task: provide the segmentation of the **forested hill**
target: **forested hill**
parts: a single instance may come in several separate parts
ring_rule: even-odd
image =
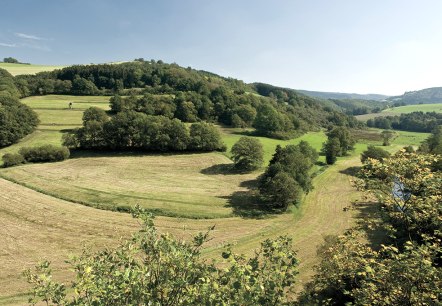
[[[397,104],[405,105],[410,104],[423,104],[442,103],[442,87],[434,87],[432,88],[428,88],[416,91],[405,92],[402,96],[397,96],[389,97],[388,100]]]
[[[50,72],[44,72],[33,75],[23,75],[15,77],[15,82],[22,96],[46,94],[103,95],[116,96],[132,96],[132,98],[124,98],[115,106],[121,110],[142,112],[148,115],[160,115],[186,122],[204,121],[215,122],[234,127],[254,127],[258,134],[271,137],[290,138],[305,132],[336,125],[354,126],[358,124],[354,117],[347,115],[335,108],[328,107],[321,101],[290,90],[283,90],[269,85],[266,92],[257,89],[256,84],[247,84],[239,80],[224,77],[205,71],[200,71],[158,61],[139,59],[135,61],[117,64],[83,65],[72,66]]]
[[[296,90],[299,92],[304,94],[308,96],[315,97],[323,99],[347,99],[368,100],[381,101],[386,99],[389,97],[388,96],[380,94],[362,94],[350,93],[328,92],[313,91],[303,90]]]

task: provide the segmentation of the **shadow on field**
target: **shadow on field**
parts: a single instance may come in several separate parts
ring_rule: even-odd
[[[376,202],[370,201],[363,202],[356,202],[352,203],[352,208],[357,212],[356,217],[359,226],[363,228],[371,245],[372,248],[378,249],[382,243],[385,243],[388,238],[385,229],[381,225],[381,213],[380,204]]]
[[[207,175],[236,175],[250,173],[250,172],[245,171],[241,171],[235,168],[233,163],[229,163],[231,164],[216,164],[201,170],[200,173]]]
[[[80,150],[71,150],[70,159],[82,158],[97,157],[131,157],[154,156],[167,156],[188,155],[203,154],[207,152],[156,152],[134,151],[108,151],[102,150],[104,151],[96,150]]]
[[[342,174],[343,174],[351,176],[356,177],[358,173],[361,169],[363,167],[359,166],[354,166],[338,171]]]
[[[271,217],[275,214],[280,212],[279,210],[273,209],[266,206],[261,200],[258,194],[257,189],[257,180],[249,180],[241,183],[240,186],[248,188],[248,191],[237,191],[229,196],[222,196],[223,199],[227,199],[228,203],[227,203],[226,207],[231,207],[234,215],[239,217],[251,219],[262,219]]]

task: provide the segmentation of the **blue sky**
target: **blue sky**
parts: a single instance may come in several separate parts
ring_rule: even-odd
[[[436,0],[375,0],[371,1],[353,0],[275,0],[271,1],[191,0],[130,0],[122,1],[107,0],[2,0],[0,16],[0,58],[11,56],[25,62],[56,65],[98,63],[131,60],[140,57],[178,63],[183,66],[206,70],[251,82],[257,81],[298,89],[344,92],[396,94],[428,87],[442,86],[442,1]]]

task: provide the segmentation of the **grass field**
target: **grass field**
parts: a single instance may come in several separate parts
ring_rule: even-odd
[[[63,68],[67,66],[60,66],[38,65],[33,65],[35,64],[30,65],[22,64],[4,63],[0,63],[0,68],[4,69],[11,73],[13,75],[31,74],[35,74],[39,72],[50,71]]]
[[[82,115],[84,110],[93,106],[108,110],[109,108],[109,97],[105,96],[74,96],[50,95],[46,96],[38,96],[22,99],[21,101],[35,110],[39,117],[40,123],[35,132],[27,136],[17,143],[13,145],[0,150],[0,156],[6,153],[13,153],[18,152],[19,148],[26,146],[34,146],[46,144],[61,145],[61,139],[63,134],[69,130],[82,126]],[[69,109],[69,102],[73,102],[73,109]]]
[[[31,267],[44,257],[53,263],[56,279],[66,280],[72,275],[67,272],[64,261],[69,254],[77,254],[85,244],[96,248],[115,244],[119,237],[126,236],[137,228],[135,223],[127,214],[98,210],[51,197],[10,182],[0,179],[0,223],[5,226],[0,227],[0,243],[3,247],[0,251],[0,266],[4,267],[0,276],[0,304],[22,305],[26,298],[27,283],[19,274],[27,267]],[[272,215],[262,219],[236,217],[207,220],[199,220],[180,218],[157,217],[155,223],[161,231],[166,231],[183,238],[189,238],[191,234],[201,231],[212,225],[216,226],[204,253],[205,257],[218,258],[224,245],[231,242],[237,252],[249,254],[266,238],[287,234],[292,237],[300,259],[298,289],[312,276],[312,265],[317,264],[316,249],[325,235],[338,234],[353,224],[361,212],[357,209],[345,212],[343,208],[360,198],[360,194],[350,185],[350,177],[342,171],[359,163],[357,158],[343,160],[314,179],[315,189],[305,197],[304,203],[296,213],[291,212],[280,215]]]
[[[420,111],[425,112],[433,112],[442,113],[442,103],[438,103],[436,104],[427,104],[409,105],[391,108],[382,112],[385,112],[395,114],[408,113]]]
[[[97,248],[115,244],[121,236],[126,236],[136,229],[136,222],[127,214],[101,210],[73,203],[78,202],[91,205],[123,206],[140,204],[164,215],[180,216],[176,218],[160,216],[154,221],[160,230],[185,238],[212,225],[216,227],[204,253],[206,258],[217,258],[225,244],[232,243],[236,251],[248,254],[264,239],[286,234],[292,237],[300,260],[298,289],[313,275],[312,267],[317,263],[316,249],[326,235],[340,234],[359,218],[363,217],[367,207],[355,206],[349,211],[342,210],[356,200],[362,200],[362,194],[353,188],[348,170],[359,165],[359,154],[370,144],[381,145],[380,140],[366,140],[358,144],[351,156],[339,159],[336,165],[329,167],[314,178],[314,190],[304,197],[301,207],[280,215],[265,214],[256,207],[253,195],[254,181],[261,171],[249,174],[232,174],[226,170],[231,162],[224,154],[217,153],[166,155],[142,154],[82,154],[63,162],[47,164],[32,164],[0,170],[0,175],[19,183],[15,184],[0,178],[0,246],[0,266],[4,267],[0,276],[0,304],[24,305],[27,284],[19,273],[45,257],[54,263],[56,278],[64,280],[69,278],[64,261],[69,254],[78,254],[85,244]],[[93,104],[107,108],[107,97],[44,96],[25,99],[24,102],[41,113],[42,123],[36,132],[23,139],[20,143],[0,151],[0,155],[8,151],[18,150],[19,146],[49,143],[59,144],[63,131],[80,125],[82,110]],[[277,144],[285,145],[305,140],[319,150],[325,138],[324,132],[315,132],[287,142],[258,137],[264,147],[266,162],[270,159]],[[395,150],[405,145],[418,145],[428,134],[401,132],[388,149]],[[223,138],[229,148],[241,137],[241,130],[222,128]],[[74,101],[74,110],[66,109],[67,101]],[[379,134],[381,130],[371,129],[370,133]]]
[[[355,116],[358,120],[363,121],[367,121],[368,119],[372,119],[377,117],[394,116],[399,115],[403,113],[408,113],[420,111],[425,112],[433,112],[442,113],[442,103],[435,104],[429,104],[409,105],[403,106],[390,108],[386,109],[379,113],[373,113]]]

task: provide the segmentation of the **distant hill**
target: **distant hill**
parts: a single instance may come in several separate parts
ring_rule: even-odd
[[[432,88],[428,88],[416,91],[405,92],[403,95],[390,97],[389,96],[388,101],[392,102],[395,104],[405,105],[414,104],[427,104],[442,103],[442,87],[434,87]]]
[[[384,100],[388,98],[388,96],[379,94],[363,94],[349,93],[327,92],[314,91],[300,90],[296,90],[299,92],[309,96],[314,97],[325,99],[348,99],[367,100],[371,100],[380,101]]]

